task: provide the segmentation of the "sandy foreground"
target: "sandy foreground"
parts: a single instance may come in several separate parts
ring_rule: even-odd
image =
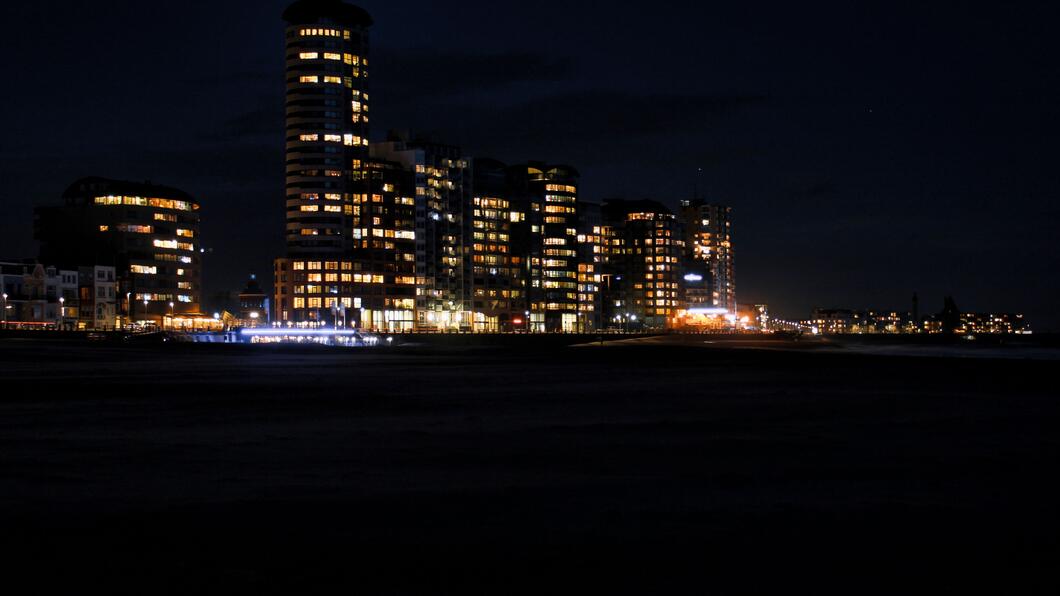
[[[901,593],[973,592],[1055,594],[1060,586],[1060,402],[1055,361],[902,357],[815,350],[738,349],[640,342],[588,347],[456,349],[414,348],[378,352],[229,346],[96,345],[0,341],[0,529],[5,582],[28,586],[17,594],[104,590],[108,593],[335,593],[339,590],[373,594],[640,593],[644,594]]]

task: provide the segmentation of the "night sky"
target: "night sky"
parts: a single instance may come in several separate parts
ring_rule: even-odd
[[[361,3],[374,17],[372,78],[373,138],[382,139],[390,127],[435,133],[474,156],[569,163],[583,172],[582,198],[655,198],[674,207],[698,188],[705,198],[735,207],[737,292],[740,302],[768,302],[777,316],[805,317],[813,306],[909,308],[913,291],[920,292],[923,312],[940,311],[944,294],[954,294],[961,309],[1025,311],[1036,329],[1057,329],[1058,255],[1060,48],[1048,4],[940,3],[653,2],[640,4],[581,2],[372,2]],[[205,264],[206,293],[239,288],[249,272],[266,276],[283,249],[283,9],[288,2],[43,2],[4,3],[3,67],[0,258],[33,257],[32,205],[53,200],[77,177],[95,175],[168,184],[192,192],[202,202],[204,243],[214,251]]]

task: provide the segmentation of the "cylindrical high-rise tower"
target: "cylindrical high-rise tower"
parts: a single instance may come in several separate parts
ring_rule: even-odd
[[[358,196],[367,193],[365,172],[369,155],[368,138],[368,96],[367,89],[370,16],[364,9],[335,0],[298,0],[285,11],[283,17],[288,24],[286,31],[286,235],[289,254],[333,254],[350,250],[352,239],[350,219],[355,213]]]

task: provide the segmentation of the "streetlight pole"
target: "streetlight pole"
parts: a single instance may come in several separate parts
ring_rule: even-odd
[[[60,309],[60,314],[59,327],[61,331],[65,326],[65,297],[59,297]]]
[[[8,296],[7,292],[2,294],[3,302],[3,328],[6,329],[7,327],[7,321],[8,317],[7,314],[8,306],[7,302],[8,300]]]
[[[169,302],[170,316],[170,328],[172,329],[174,327],[175,305],[173,301]]]

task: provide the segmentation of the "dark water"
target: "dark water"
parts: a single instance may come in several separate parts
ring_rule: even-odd
[[[97,586],[111,593],[251,593],[486,594],[559,592],[677,594],[1004,592],[1056,594],[1060,559],[1059,410],[1054,362],[988,359],[892,358],[812,350],[788,352],[639,344],[600,348],[427,348],[382,352],[206,346],[86,346],[0,341],[0,520],[6,579],[31,580],[37,593],[65,593]]]

